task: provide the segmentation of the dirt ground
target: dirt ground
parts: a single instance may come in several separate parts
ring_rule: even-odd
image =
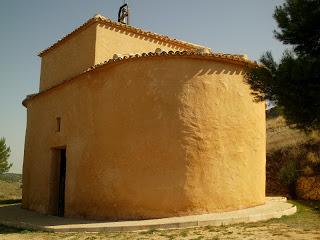
[[[220,227],[213,227],[207,226],[207,227],[173,230],[153,230],[129,233],[54,233],[30,232],[25,230],[20,232],[4,233],[0,234],[0,239],[11,240],[22,240],[26,239],[45,240],[55,240],[59,239],[78,240],[113,239],[153,239],[157,240],[176,239],[198,239],[196,240],[204,239],[243,239],[247,240],[252,239],[303,239],[307,240],[316,239],[320,239],[320,229],[316,230],[306,230],[298,228],[293,228],[281,223],[274,223],[270,224],[264,223],[260,223],[256,224],[238,225]]]
[[[152,230],[136,232],[94,233],[50,233],[13,228],[2,225],[0,225],[0,240],[56,240],[60,239],[71,240],[88,240],[111,239],[118,239],[123,240],[128,239],[132,240],[149,239],[159,240],[182,239],[204,240],[231,239],[247,240],[260,239],[272,239],[276,240],[280,239],[289,239],[320,240],[320,201],[291,201],[297,208],[297,213],[293,215],[279,219],[275,219],[264,222],[260,222],[247,224],[241,224],[216,227],[210,226],[194,228],[167,230]],[[13,203],[17,203],[21,197],[21,192],[20,183],[0,181],[0,206]]]
[[[246,240],[261,239],[303,239],[307,240],[320,239],[320,201],[290,201],[297,206],[298,211],[294,215],[264,222],[260,222],[248,224],[241,224],[217,227],[210,226],[194,228],[169,230],[152,230],[136,232],[117,233],[50,233],[12,228],[6,226],[0,225],[0,240],[56,240],[60,239],[73,240],[87,240],[110,239],[118,239],[122,240],[129,239],[131,240],[150,239],[160,240],[181,239],[213,240],[218,239],[242,239]],[[20,184],[16,182],[8,182],[0,181],[0,206],[5,204],[16,203],[21,196],[21,191]]]
[[[275,239],[273,240],[283,239],[320,240],[320,201],[290,201],[296,205],[298,210],[296,214],[278,219],[268,220],[270,221],[245,224],[240,224],[216,227],[208,226],[195,228],[162,230],[152,230],[136,232],[94,233],[49,233],[12,228],[0,225],[0,240],[25,240],[29,239],[42,240],[56,240],[60,239],[73,240],[89,240],[112,239],[118,239],[123,240],[128,239],[132,240],[149,239],[160,240],[181,239],[196,240],[239,239],[249,240],[260,239]]]

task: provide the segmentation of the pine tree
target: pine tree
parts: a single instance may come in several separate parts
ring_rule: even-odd
[[[259,60],[263,65],[250,70],[247,73],[246,78],[257,101],[269,100],[274,101],[281,110],[288,124],[297,128],[307,131],[316,130],[320,130],[320,0],[287,0],[284,4],[275,9],[274,17],[277,22],[279,30],[274,32],[276,38],[285,44],[289,45],[292,49],[285,51],[279,63],[274,60],[270,52],[266,52]]]
[[[281,6],[276,7],[273,17],[274,17],[278,25],[279,31],[274,30],[275,37],[280,41],[285,44],[290,44],[293,48],[295,53],[301,56],[305,55],[309,55],[319,57],[320,51],[320,0],[286,0],[286,2]]]
[[[2,174],[8,172],[12,165],[12,162],[11,165],[8,161],[10,155],[11,149],[10,151],[10,147],[7,147],[5,142],[5,138],[1,138],[0,141],[0,174]]]

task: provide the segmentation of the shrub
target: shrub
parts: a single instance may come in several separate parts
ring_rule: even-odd
[[[280,169],[279,174],[279,178],[282,184],[288,186],[295,183],[297,179],[298,176],[297,171],[297,165],[296,161],[292,160],[290,160]]]

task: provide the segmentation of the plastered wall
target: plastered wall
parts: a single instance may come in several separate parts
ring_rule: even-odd
[[[91,25],[85,29],[69,39],[62,44],[59,45],[43,55],[42,54],[41,61],[40,91],[45,90],[53,86],[58,84],[67,79],[73,77],[89,68],[90,67],[95,64],[95,52],[96,30],[96,23]]]
[[[45,213],[50,213],[52,206],[50,199],[53,181],[51,167],[53,159],[50,149],[54,147],[66,146],[67,153],[66,205],[64,214],[68,217],[80,217],[98,219],[142,219],[226,211],[264,204],[265,197],[265,104],[252,102],[249,87],[244,83],[242,67],[220,62],[179,57],[155,57],[137,59],[100,68],[80,76],[73,81],[27,101],[28,117],[23,174],[23,207]],[[61,132],[56,132],[56,117],[61,117]]]
[[[104,62],[107,59],[113,58],[114,53],[115,54],[145,53],[154,52],[156,48],[160,48],[164,51],[169,51],[171,50],[176,51],[191,50],[186,48],[160,41],[150,37],[144,36],[143,34],[139,34],[118,29],[115,29],[114,27],[103,24],[99,24],[97,27],[96,50],[95,55],[95,62],[98,63]]]
[[[84,29],[74,34],[64,42],[51,49],[41,56],[41,65],[40,92],[56,85],[83,72],[94,65],[105,61],[113,57],[114,54],[121,54],[153,52],[158,48],[160,48],[165,51],[174,50],[188,50],[186,48],[163,42],[144,36],[141,34],[132,33],[112,27],[111,26],[95,22]]]

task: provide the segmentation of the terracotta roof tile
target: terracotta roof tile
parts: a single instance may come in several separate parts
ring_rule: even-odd
[[[245,55],[228,54],[218,53],[204,53],[193,51],[167,51],[169,52],[164,51],[160,51],[158,52],[153,52],[137,54],[115,54],[113,59],[110,59],[104,62],[95,65],[89,68],[86,72],[99,67],[113,62],[122,61],[129,59],[133,59],[146,57],[157,56],[188,56],[201,57],[207,58],[213,60],[231,60],[232,63],[236,64],[240,64],[242,65],[247,64],[252,66],[256,66],[258,64],[254,61],[248,60],[247,56]]]

